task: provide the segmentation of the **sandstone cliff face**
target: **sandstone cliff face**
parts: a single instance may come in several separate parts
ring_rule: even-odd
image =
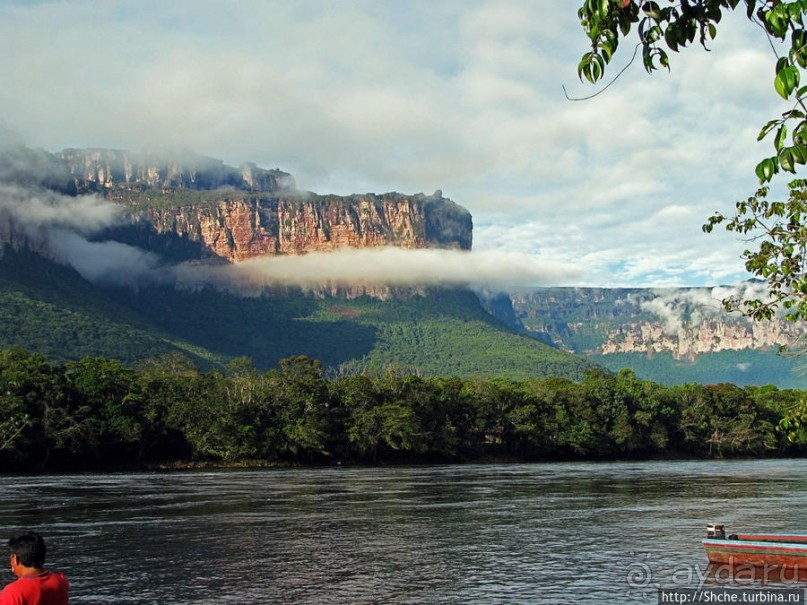
[[[807,327],[804,322],[793,323],[778,319],[757,323],[737,314],[725,313],[708,288],[686,288],[678,290],[573,288],[553,288],[530,293],[518,293],[510,297],[516,315],[526,329],[563,348],[579,354],[592,355],[607,355],[621,353],[637,353],[649,356],[668,351],[675,360],[693,361],[702,354],[751,349],[775,349],[782,345],[796,346]],[[647,304],[661,301],[665,304]]]
[[[773,320],[764,322],[713,320],[694,325],[683,326],[674,333],[666,333],[662,325],[644,322],[634,324],[628,327],[612,331],[598,352],[605,355],[613,353],[645,353],[650,355],[657,352],[670,351],[675,359],[693,361],[699,354],[730,350],[775,348],[781,345],[795,344],[804,331],[805,325]]]
[[[158,233],[173,233],[194,242],[200,242],[212,255],[234,262],[265,255],[297,255],[312,252],[328,252],[343,248],[359,248],[393,246],[412,249],[430,247],[470,249],[472,240],[472,219],[467,211],[438,194],[431,196],[406,196],[395,194],[342,197],[326,196],[253,197],[242,199],[223,199],[215,202],[168,208],[146,208],[140,216],[149,222]]]
[[[279,170],[264,170],[249,162],[236,169],[211,158],[190,154],[171,156],[102,149],[67,149],[57,154],[23,148],[0,153],[0,181],[17,186],[43,188],[74,196],[93,192],[127,208],[138,230],[197,244],[208,256],[235,262],[262,255],[295,255],[341,249],[392,246],[414,249],[428,247],[471,249],[472,238],[472,215],[437,191],[434,195],[369,194],[358,196],[320,196],[296,190],[292,176]],[[26,237],[0,216],[0,244],[26,245]],[[149,247],[149,237],[128,244]]]

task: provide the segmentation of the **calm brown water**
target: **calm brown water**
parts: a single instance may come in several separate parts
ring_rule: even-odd
[[[72,603],[656,603],[656,587],[698,586],[707,567],[700,541],[707,521],[725,522],[729,531],[807,531],[807,460],[772,461],[600,463],[271,470],[14,477],[0,477],[0,535],[24,526],[40,530],[50,543],[49,566],[67,572],[72,584]]]

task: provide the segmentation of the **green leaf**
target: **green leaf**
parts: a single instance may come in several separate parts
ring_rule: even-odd
[[[794,161],[798,164],[803,165],[807,163],[807,148],[803,145],[796,143],[791,148],[794,157]]]
[[[795,143],[800,145],[807,144],[807,121],[801,121],[796,127],[793,132],[792,138]]]
[[[764,179],[763,162],[759,162],[755,168],[755,173],[760,183],[764,182],[765,178]]]
[[[652,57],[651,48],[646,46],[643,50],[643,64],[645,68],[648,73],[652,72],[655,68]]]
[[[787,126],[783,123],[779,128],[776,135],[774,142],[775,149],[779,152],[783,148],[787,133]]]
[[[779,152],[778,156],[781,168],[791,173],[795,173],[794,163],[795,164],[793,153],[790,148],[784,148]]]
[[[777,72],[774,84],[777,91],[782,98],[787,99],[799,83],[799,73],[797,67],[790,65],[786,65]]]
[[[641,9],[646,15],[652,19],[657,20],[661,17],[660,8],[656,1],[650,1],[644,3],[641,8]]]
[[[807,67],[807,48],[804,47],[807,43],[807,35],[804,30],[795,28],[791,36],[791,46],[790,55],[791,59],[796,61],[801,67]]]
[[[646,36],[648,41],[652,43],[656,42],[663,37],[663,31],[659,25],[654,26],[648,31]]]
[[[667,28],[664,34],[665,41],[670,49],[674,51],[674,52],[678,52],[679,42],[680,41],[679,30],[675,23],[671,23]]]
[[[780,123],[780,120],[771,120],[762,128],[758,136],[757,141],[761,141],[774,127]]]
[[[603,41],[600,46],[600,51],[606,63],[609,63],[614,52],[614,48],[609,41]]]
[[[759,179],[760,183],[769,182],[774,174],[776,173],[776,165],[773,158],[766,158],[758,164],[755,170],[756,174]]]
[[[788,30],[789,18],[785,13],[785,9],[780,5],[771,10],[766,12],[765,15],[765,20],[766,30],[772,35],[780,39],[782,39],[786,34]]]
[[[581,80],[585,77],[592,84],[597,82],[602,75],[604,64],[603,59],[592,50],[584,55],[578,66],[578,75]]]

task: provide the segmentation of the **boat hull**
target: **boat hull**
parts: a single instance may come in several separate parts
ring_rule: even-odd
[[[744,565],[751,565],[757,567],[776,567],[780,568],[807,571],[807,536],[761,535],[738,535],[736,539],[714,539],[708,538],[703,540],[703,545],[710,563],[735,566]]]

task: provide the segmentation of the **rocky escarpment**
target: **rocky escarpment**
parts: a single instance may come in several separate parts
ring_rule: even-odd
[[[472,227],[471,216],[466,210],[436,192],[433,196],[389,194],[340,197],[334,196],[292,195],[280,197],[253,196],[238,198],[225,196],[219,200],[186,204],[170,207],[149,207],[141,210],[139,216],[150,223],[156,233],[170,233],[200,244],[213,255],[234,262],[265,255],[297,255],[312,252],[328,252],[344,248],[361,248],[391,246],[414,249],[429,247],[471,249]]]
[[[36,186],[72,196],[95,193],[125,208],[135,229],[127,232],[116,223],[114,237],[108,232],[102,236],[162,252],[181,251],[183,260],[198,255],[236,262],[262,255],[294,255],[348,248],[384,247],[421,248],[429,247],[471,249],[472,222],[470,213],[438,192],[432,195],[372,194],[348,196],[322,196],[296,190],[293,178],[282,170],[264,170],[249,162],[236,169],[220,161],[195,154],[165,155],[101,149],[67,149],[54,155],[42,150],[22,148],[0,153],[0,181],[24,187]],[[10,243],[16,235],[8,228],[1,243]]]
[[[689,288],[662,290],[641,289],[553,288],[527,293],[514,293],[511,297],[512,307],[523,328],[547,341],[572,352],[588,355],[607,355],[621,353],[637,353],[651,357],[657,353],[668,352],[675,360],[694,361],[699,355],[727,351],[775,349],[782,345],[795,346],[806,331],[804,322],[788,322],[782,319],[755,322],[740,315],[726,313],[710,288]]]
[[[649,355],[660,352],[671,352],[674,359],[692,361],[700,354],[731,350],[770,348],[797,343],[804,329],[803,325],[777,320],[754,322],[747,320],[724,320],[720,319],[682,326],[674,332],[668,332],[662,324],[647,322],[640,322],[609,331],[606,340],[596,353],[606,355],[616,353],[641,353]]]
[[[289,191],[295,188],[294,180],[289,174],[276,169],[270,170],[259,168],[253,163],[246,163],[237,168],[225,165],[222,161],[195,154],[168,155],[164,154],[138,153],[119,150],[93,149],[85,150],[67,149],[57,154],[69,176],[69,186],[79,192],[105,191],[118,188],[140,190],[157,189],[165,192],[185,189],[196,190],[215,190],[225,188],[265,192]]]

